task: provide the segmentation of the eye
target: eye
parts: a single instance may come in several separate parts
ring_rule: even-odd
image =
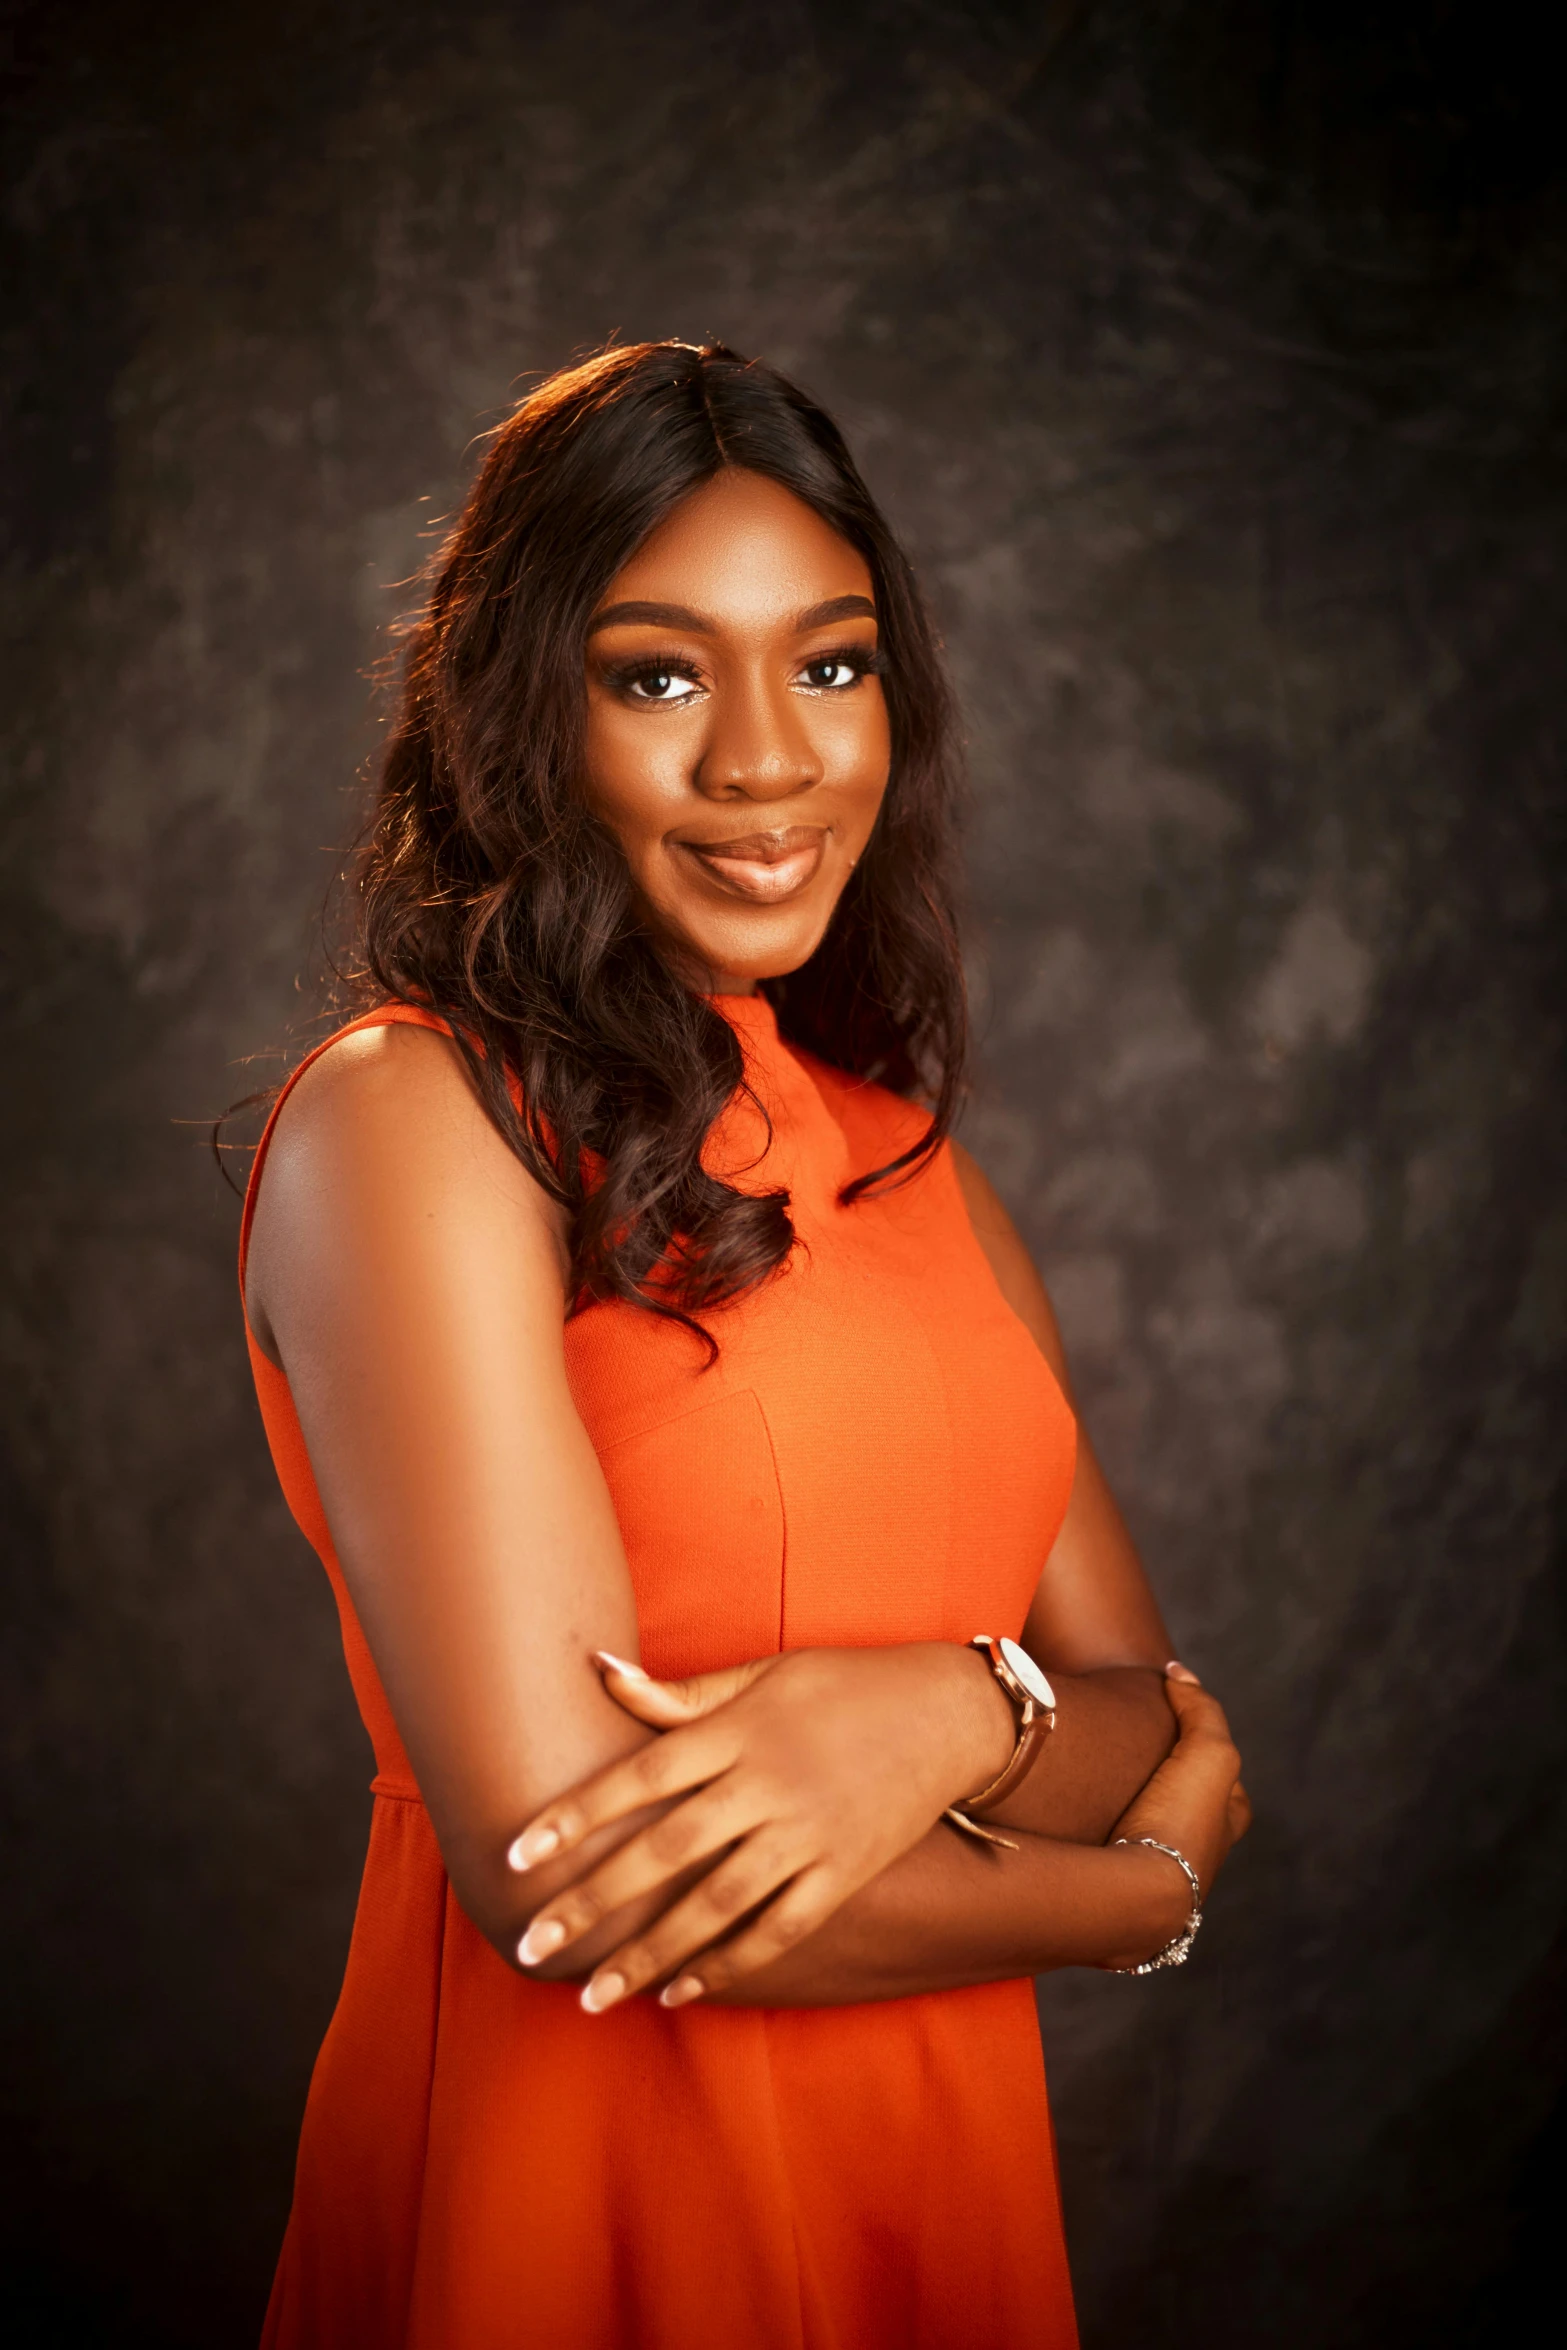
[[[840,691],[853,686],[874,666],[874,656],[867,653],[836,652],[820,655],[808,663],[800,673],[802,683],[815,690]]]
[[[663,665],[654,665],[631,673],[623,673],[620,682],[623,690],[631,699],[667,705],[685,701],[700,691],[696,682],[684,673]]]

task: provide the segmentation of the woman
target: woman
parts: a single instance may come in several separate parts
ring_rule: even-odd
[[[377,1769],[369,1853],[344,1988],[313,2079],[267,2340],[282,2347],[940,2350],[1075,2340],[1030,1975],[1051,1966],[1172,1960],[1246,1810],[1222,1714],[1178,1667],[1126,1533],[1073,1414],[1050,1304],[994,1193],[950,1137],[965,1035],[949,887],[950,727],[935,645],[906,565],[830,421],[780,377],[717,346],[616,348],[542,385],[496,435],[414,630],[361,879],[366,1012],[295,1073],[252,1173],[242,1270],[256,1380],[284,1491],[331,1577]]]

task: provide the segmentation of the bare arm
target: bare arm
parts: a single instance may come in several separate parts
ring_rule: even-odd
[[[451,1045],[436,1032],[395,1025],[346,1037],[301,1078],[278,1123],[260,1186],[247,1274],[247,1308],[259,1342],[286,1371],[339,1560],[435,1828],[454,1890],[473,1922],[509,1955],[552,1875],[521,1885],[503,1858],[520,1816],[651,1737],[608,1698],[589,1653],[598,1644],[637,1654],[633,1596],[613,1507],[566,1383],[563,1348],[565,1247],[558,1213],[493,1130]]]
[[[833,2005],[900,1997],[1034,1975],[1073,1965],[1136,1964],[1179,1932],[1189,1907],[1183,1879],[1146,1846],[1104,1852],[1024,1834],[1016,1853],[989,1855],[944,1826],[861,1890],[808,1939],[760,1968],[725,1980],[720,1952],[695,1966],[709,1998],[722,2005]]]

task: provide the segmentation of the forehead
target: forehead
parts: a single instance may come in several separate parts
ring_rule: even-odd
[[[804,502],[776,483],[750,472],[730,471],[719,475],[681,502],[623,567],[601,600],[606,605],[626,601],[676,603],[737,629],[784,625],[798,612],[845,595],[873,596],[873,583],[866,559]]]

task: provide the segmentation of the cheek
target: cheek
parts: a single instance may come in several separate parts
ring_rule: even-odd
[[[672,745],[616,707],[590,707],[584,738],[584,786],[591,807],[612,829],[633,861],[661,836],[667,822],[671,788],[679,789],[679,760],[670,756]]]
[[[828,777],[853,804],[864,831],[868,833],[885,794],[889,775],[891,752],[890,726],[885,704],[878,693],[874,700],[855,701],[831,731],[832,740],[823,746],[827,753]]]

